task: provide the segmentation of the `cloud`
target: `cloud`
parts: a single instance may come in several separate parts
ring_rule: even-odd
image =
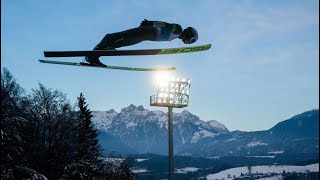
[[[282,32],[295,31],[300,29],[304,29],[311,26],[319,25],[318,20],[319,22],[319,16],[314,13],[302,8],[277,9],[273,8],[269,8],[264,12],[246,12],[246,14],[242,14],[243,17],[248,21],[249,21],[253,22],[255,26],[254,27],[261,30],[269,32]]]
[[[317,44],[318,40],[319,18],[318,13],[302,6],[298,6],[290,4],[285,8],[269,4],[259,5],[255,4],[251,1],[245,1],[234,5],[229,4],[223,5],[226,16],[221,20],[213,17],[211,22],[207,25],[203,25],[204,28],[201,29],[202,36],[213,42],[213,46],[215,50],[214,55],[218,58],[220,62],[227,63],[236,63],[241,61],[241,64],[245,63],[258,65],[277,64],[294,60],[298,58],[308,57],[313,59],[319,57],[319,53]],[[306,43],[309,39],[315,39],[307,44]]]
[[[251,63],[255,65],[265,66],[266,65],[273,65],[271,66],[283,64],[290,67],[290,63],[291,64],[296,62],[297,63],[302,61],[306,63],[311,61],[312,62],[320,62],[316,59],[319,59],[319,46],[311,43],[307,43],[303,44],[294,44],[288,47],[285,47],[280,49],[276,49],[273,51],[269,51],[270,53],[262,55],[263,56],[257,56],[253,57]]]

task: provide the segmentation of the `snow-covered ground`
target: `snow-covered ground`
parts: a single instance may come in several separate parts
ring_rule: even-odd
[[[210,159],[219,159],[221,157],[217,156],[213,156],[215,157],[207,157]]]
[[[275,158],[275,156],[247,156],[245,157],[249,157],[262,158]]]
[[[175,173],[183,173],[194,172],[198,170],[200,168],[190,167],[184,167],[186,168],[179,169],[175,169]]]
[[[191,140],[191,143],[195,143],[200,139],[208,137],[214,137],[216,134],[213,133],[205,130],[203,128],[201,131],[195,132]]]
[[[315,163],[317,164],[313,164],[305,166],[294,166],[284,165],[256,166],[252,166],[251,169],[251,173],[265,173],[263,174],[270,173],[277,173],[279,174],[283,172],[283,171],[288,172],[304,172],[308,170],[308,171],[313,172],[319,172],[319,163]],[[247,166],[243,167],[239,167],[225,170],[215,174],[211,174],[206,176],[208,180],[225,179],[232,179],[235,177],[233,176],[238,177],[242,174],[247,174],[248,172],[248,167]]]
[[[132,172],[135,173],[141,173],[148,172],[148,170],[146,169],[132,169]]]
[[[120,164],[126,159],[122,158],[102,158],[103,161],[104,159],[104,161],[113,163],[118,164]]]
[[[140,162],[148,160],[149,159],[136,159],[137,162]]]
[[[258,141],[254,141],[247,144],[248,147],[261,146],[265,146],[269,144]]]
[[[269,177],[258,179],[261,180],[282,180],[283,179],[282,175],[278,175],[276,176]]]
[[[199,168],[193,167],[184,167],[186,168],[177,169],[176,168],[174,173],[183,173],[194,172],[198,170],[199,170]],[[148,170],[146,169],[138,169],[132,168],[132,171],[135,173],[141,173],[148,172]],[[144,160],[146,160],[145,158]]]
[[[271,151],[273,152],[268,152],[268,154],[283,154],[285,152],[283,151]]]

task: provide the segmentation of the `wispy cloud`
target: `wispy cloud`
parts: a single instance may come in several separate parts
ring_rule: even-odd
[[[250,63],[248,64],[263,65],[277,63],[285,63],[290,60],[305,56],[315,59],[319,56],[318,44],[319,16],[317,12],[308,10],[303,7],[292,6],[288,5],[288,8],[269,6],[267,5],[258,7],[253,5],[253,1],[244,1],[244,3],[240,3],[233,6],[225,6],[227,15],[223,20],[216,18],[202,30],[204,36],[209,37],[214,43],[215,50],[214,54],[219,57],[219,62],[230,63],[236,63],[241,61],[241,64]],[[314,39],[314,42],[303,43],[302,39]]]
[[[311,61],[319,64],[319,61],[316,60],[319,59],[319,46],[314,44],[306,43],[304,44],[294,44],[288,47],[279,48],[272,51],[266,56],[266,54],[259,56],[259,55],[252,58],[252,64],[257,65],[265,66],[268,65],[278,65],[282,64],[288,66],[289,68],[291,63],[298,62],[307,63]]]
[[[250,24],[254,25],[251,27],[267,32],[283,32],[294,31],[307,28],[311,26],[319,25],[319,15],[315,13],[302,8],[294,8],[284,9],[268,8],[264,11],[260,12],[252,12],[248,11],[244,12],[243,11],[233,16],[239,16],[243,17],[243,20]]]

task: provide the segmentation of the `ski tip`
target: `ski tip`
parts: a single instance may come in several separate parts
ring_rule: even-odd
[[[210,49],[212,45],[211,44],[207,44],[203,46],[207,49]]]

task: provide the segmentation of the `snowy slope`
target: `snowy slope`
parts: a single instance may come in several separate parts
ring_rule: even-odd
[[[211,120],[211,121],[206,122],[211,126],[218,129],[223,132],[227,132],[228,130],[225,125],[222,124],[215,120]]]
[[[305,166],[294,166],[280,165],[260,166],[252,166],[251,172],[254,173],[264,173],[262,174],[270,173],[274,173],[281,174],[283,171],[288,172],[304,172],[308,170],[308,171],[313,172],[319,172],[319,163],[315,164],[313,164]],[[238,178],[241,174],[246,174],[250,171],[248,171],[248,167],[238,167],[236,168],[228,169],[215,174],[211,174],[207,176],[206,176],[208,180],[223,179],[233,179],[234,176]]]
[[[110,126],[112,122],[112,118],[119,113],[112,109],[108,111],[94,111],[92,112],[93,116],[92,118],[93,122],[97,128],[98,129],[106,131]]]

